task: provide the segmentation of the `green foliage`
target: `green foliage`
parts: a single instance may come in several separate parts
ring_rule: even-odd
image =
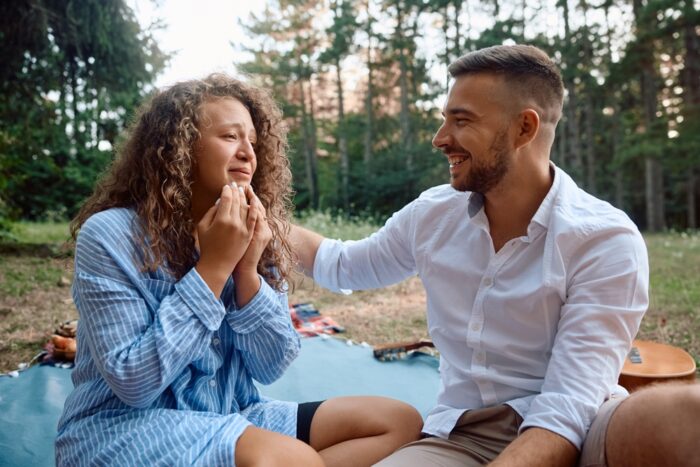
[[[326,237],[330,238],[346,240],[354,240],[363,238],[378,230],[383,223],[380,219],[369,216],[349,216],[342,214],[333,214],[330,210],[324,211],[303,211],[298,213],[294,222],[301,226],[316,232]]]
[[[46,219],[72,217],[84,198],[91,192],[96,178],[111,159],[111,148],[132,110],[147,90],[167,58],[159,49],[152,36],[152,31],[143,31],[125,0],[54,2],[46,0],[18,0],[0,5],[1,57],[4,64],[0,73],[0,197],[5,207],[0,218]]]
[[[58,245],[68,241],[70,237],[68,222],[31,222],[23,221],[21,222],[12,223],[12,230],[16,239],[22,243],[37,244],[54,244]]]

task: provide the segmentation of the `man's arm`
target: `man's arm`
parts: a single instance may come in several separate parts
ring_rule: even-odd
[[[569,467],[574,465],[578,455],[578,451],[574,445],[563,437],[545,429],[533,427],[525,431],[512,442],[489,466],[494,467],[530,467],[534,466],[543,467]]]
[[[291,225],[290,237],[293,250],[298,260],[298,264],[303,272],[308,276],[313,277],[313,270],[316,254],[321,243],[324,239],[324,237],[314,232],[296,225]]]

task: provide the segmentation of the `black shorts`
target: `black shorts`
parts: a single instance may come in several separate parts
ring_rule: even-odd
[[[311,423],[318,408],[324,401],[318,401],[314,402],[299,403],[298,407],[297,414],[297,433],[296,438],[308,444],[309,444]]]

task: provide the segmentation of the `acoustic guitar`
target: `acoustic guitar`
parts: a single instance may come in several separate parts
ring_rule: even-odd
[[[634,340],[633,345],[624,363],[618,382],[630,392],[653,383],[671,381],[683,381],[692,382],[696,380],[696,364],[693,358],[684,350],[670,345],[640,340]]]
[[[391,361],[406,358],[411,353],[425,347],[434,348],[434,345],[432,341],[427,339],[421,339],[421,340],[409,342],[400,342],[374,346],[373,351],[374,358],[375,358],[381,361]]]

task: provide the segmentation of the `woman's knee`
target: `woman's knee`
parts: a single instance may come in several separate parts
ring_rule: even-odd
[[[330,446],[352,439],[372,437],[380,437],[392,440],[392,445],[399,444],[404,444],[418,439],[423,423],[422,417],[415,408],[405,403],[389,398],[369,396],[354,396],[329,399],[320,406],[314,416],[311,427],[311,444],[320,451]]]
[[[310,446],[294,438],[288,436],[251,426],[246,429],[237,442],[235,450],[235,464],[239,467],[324,467],[323,461],[317,452]]]
[[[389,407],[390,411],[386,419],[390,424],[389,428],[392,432],[397,433],[397,436],[401,436],[405,438],[404,443],[407,443],[419,439],[423,424],[423,419],[420,413],[411,405],[398,401],[394,401]]]

